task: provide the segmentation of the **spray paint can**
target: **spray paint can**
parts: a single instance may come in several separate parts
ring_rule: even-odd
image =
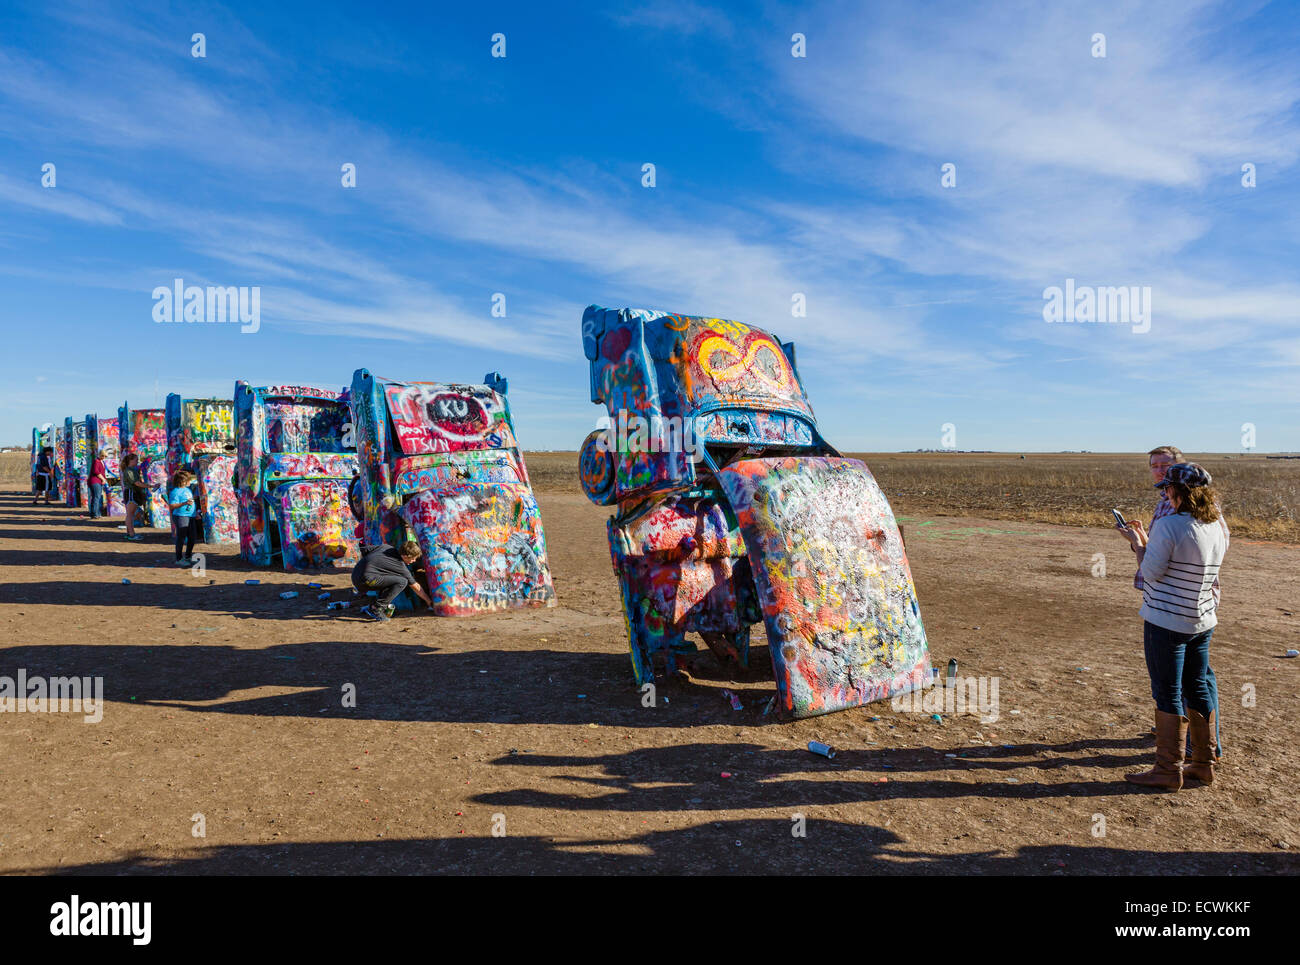
[[[322,601],[330,599],[331,594],[329,591],[320,593],[317,597],[318,601]]]
[[[332,610],[339,609],[345,609],[349,607],[349,601],[336,601],[328,604],[326,608]]]
[[[259,585],[260,580],[254,579],[244,580],[245,585],[249,585],[251,586],[255,585]]]
[[[298,592],[294,591],[287,591],[279,594],[280,599],[285,600],[292,599],[298,597]]]
[[[808,750],[813,753],[833,760],[837,753],[834,748],[826,744],[816,741],[810,741],[808,744]]]
[[[946,687],[953,688],[955,685],[957,674],[958,662],[955,657],[949,660],[947,668]]]

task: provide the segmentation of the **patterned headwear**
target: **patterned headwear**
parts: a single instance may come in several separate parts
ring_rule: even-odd
[[[1175,483],[1180,484],[1187,488],[1196,488],[1210,485],[1212,481],[1210,474],[1196,463],[1175,463],[1166,468],[1164,478],[1154,487],[1161,489]]]

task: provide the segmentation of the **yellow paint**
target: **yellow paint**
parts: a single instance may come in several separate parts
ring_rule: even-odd
[[[790,374],[784,355],[767,339],[754,340],[743,356],[733,342],[720,335],[713,335],[702,341],[699,351],[699,363],[704,372],[714,379],[727,382],[737,379],[749,371],[759,352],[766,350],[774,359],[776,374],[775,379],[759,368],[753,368],[754,375],[776,388],[785,389],[790,385]],[[718,352],[735,360],[730,364],[717,367],[713,365],[713,357]]]

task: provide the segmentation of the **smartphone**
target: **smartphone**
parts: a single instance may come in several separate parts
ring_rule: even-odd
[[[1116,521],[1117,526],[1120,528],[1127,528],[1127,521],[1117,508],[1113,508],[1112,513]]]

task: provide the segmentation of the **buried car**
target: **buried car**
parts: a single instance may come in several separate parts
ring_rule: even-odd
[[[286,571],[300,571],[330,566],[349,567],[358,562],[359,553],[348,506],[348,484],[357,467],[348,410],[347,391],[300,385],[253,387],[240,380],[235,385],[236,452],[235,485],[237,495],[240,554],[251,563],[269,567],[278,555]]]
[[[122,517],[126,513],[121,491],[119,426],[116,418],[99,418],[94,414],[88,414],[86,418],[88,459],[92,462],[102,450],[105,473],[104,484],[104,511],[107,516]]]
[[[556,605],[540,514],[517,440],[507,398],[507,381],[493,372],[480,384],[390,381],[359,368],[353,375],[351,402],[361,468],[362,523],[367,545],[400,544],[412,539],[419,544],[433,613],[440,615],[463,615],[516,607]]]
[[[168,395],[165,408],[168,446],[167,465],[169,475],[183,468],[195,474],[194,494],[197,511],[202,522],[204,543],[233,543],[239,540],[238,505],[232,479],[236,464],[235,451],[234,404],[232,400],[209,398],[189,399],[173,393]]]
[[[85,508],[89,507],[88,494],[88,482],[90,466],[87,447],[87,424],[84,420],[75,422],[71,417],[65,417],[64,450],[64,497],[65,505],[76,508]]]
[[[66,503],[67,496],[66,443],[67,436],[66,419],[65,422],[55,424],[52,432],[53,442],[54,492],[56,498]]]
[[[612,558],[619,579],[635,678],[639,687],[654,680],[656,658],[672,673],[678,657],[697,650],[685,633],[696,632],[719,658],[747,666],[751,624],[763,621],[778,691],[777,708],[783,718],[804,718],[864,704],[930,685],[931,671],[927,643],[905,549],[891,509],[864,462],[841,457],[821,436],[795,365],[794,347],[755,327],[735,321],[635,309],[609,310],[592,305],[584,312],[581,337],[590,368],[591,401],[607,406],[608,424],[587,437],[579,457],[580,482],[592,502],[617,507],[607,526]]]
[[[171,527],[171,517],[167,499],[169,478],[166,460],[167,441],[166,436],[165,409],[131,409],[127,402],[118,409],[119,441],[122,459],[129,453],[137,455],[140,474],[148,493],[146,504],[138,506],[136,524],[157,528]],[[130,500],[130,494],[125,492],[123,487],[124,504]]]

